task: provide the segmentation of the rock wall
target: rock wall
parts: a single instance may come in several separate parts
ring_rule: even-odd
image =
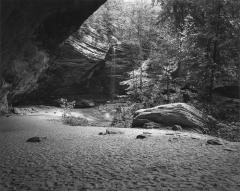
[[[57,47],[61,43],[71,34],[78,29],[85,19],[86,19],[100,6],[107,0],[83,0],[79,1],[73,0],[1,0],[1,14],[0,21],[1,35],[0,76],[0,80],[5,82],[1,84],[0,99],[0,108],[5,110],[7,107],[7,97],[10,102],[17,95],[32,91],[36,86],[37,81],[42,72],[46,70],[55,57]],[[3,84],[8,84],[8,90],[6,91]]]
[[[124,88],[118,83],[127,77],[127,72],[131,70],[132,61],[131,60],[133,45],[122,44],[118,42],[117,46],[114,45],[115,51],[113,49],[113,45],[109,41],[106,31],[102,30],[99,32],[98,28],[94,28],[85,23],[81,26],[79,30],[69,37],[60,47],[56,58],[47,70],[40,77],[38,81],[39,85],[37,89],[29,94],[26,93],[16,97],[13,102],[15,104],[49,104],[54,105],[58,104],[56,100],[63,97],[74,100],[78,100],[84,98],[90,98],[96,101],[102,101],[110,98],[113,92],[112,89],[114,85],[114,94],[123,94]],[[113,68],[115,68],[115,72],[113,73]]]

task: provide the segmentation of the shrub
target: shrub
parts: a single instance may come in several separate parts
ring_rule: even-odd
[[[130,128],[132,124],[132,120],[135,112],[136,111],[139,109],[143,108],[143,105],[141,104],[132,104],[129,102],[125,103],[127,104],[118,105],[115,109],[114,117],[112,122],[111,126],[114,126],[124,128]]]
[[[218,123],[215,127],[215,128],[210,131],[210,135],[219,137],[232,142],[240,142],[240,122],[226,123],[225,123],[221,122],[223,123]]]
[[[71,116],[71,112],[75,105],[76,101],[69,102],[67,99],[62,98],[59,100],[61,108],[63,108],[63,112],[62,117],[65,118],[69,116]]]
[[[72,116],[71,112],[74,107],[76,102],[74,101],[70,102],[66,99],[62,98],[59,100],[60,104],[60,105],[63,109],[62,119],[63,123],[71,126],[85,126],[89,124],[87,119],[82,118],[80,117],[76,117]]]
[[[88,120],[83,118],[71,116],[67,116],[63,118],[63,123],[67,125],[74,126],[85,126],[89,125]]]

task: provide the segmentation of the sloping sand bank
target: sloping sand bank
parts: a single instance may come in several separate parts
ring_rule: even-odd
[[[215,146],[211,145],[206,145],[206,139],[210,137],[189,133],[178,133],[170,131],[158,130],[121,129],[125,133],[120,135],[98,135],[98,133],[103,131],[107,128],[99,127],[72,127],[63,125],[60,121],[50,120],[53,117],[46,114],[29,116],[13,116],[0,118],[0,191],[11,190],[23,191],[32,190],[78,190],[82,191],[87,190],[121,190],[125,191],[130,190],[181,190],[185,191],[204,190],[219,191],[223,190],[236,191],[240,190],[240,143],[232,143],[224,141],[224,145]],[[41,136],[48,138],[40,143],[27,143],[26,140],[34,136]],[[152,133],[151,137],[141,140],[135,139],[136,135],[146,131]]]

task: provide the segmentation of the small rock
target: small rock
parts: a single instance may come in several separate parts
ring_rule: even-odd
[[[172,130],[177,131],[182,131],[182,127],[179,125],[174,125],[172,128]]]
[[[121,131],[116,129],[107,129],[106,132],[106,134],[123,134],[125,133]]]
[[[170,142],[174,142],[178,141],[178,138],[176,137],[174,137],[167,140]]]
[[[143,134],[139,135],[138,136],[137,134],[136,139],[144,139],[148,137],[149,136],[147,136]]]
[[[46,139],[46,137],[40,137],[34,136],[36,137],[32,137],[26,140],[28,141],[25,142],[30,142],[35,143],[40,142]]]
[[[223,145],[223,143],[218,139],[209,139],[208,141],[207,139],[207,144],[214,145]]]
[[[198,139],[198,140],[200,139],[196,137],[192,137],[190,138],[195,140]]]
[[[136,139],[143,139],[147,138],[151,136],[151,133],[145,132],[144,133],[136,136]]]

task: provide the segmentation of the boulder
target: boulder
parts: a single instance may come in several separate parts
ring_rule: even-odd
[[[143,139],[147,138],[147,136],[142,134],[141,135],[137,135],[136,138],[137,139]]]
[[[168,126],[179,125],[184,129],[188,130],[192,130],[200,133],[204,133],[209,132],[208,127],[212,122],[213,118],[205,115],[200,111],[196,109],[196,108],[185,103],[172,103],[174,104],[169,104],[157,106],[152,108],[145,109],[141,109],[135,112],[135,116],[133,120],[133,124],[132,127],[135,127],[136,122],[140,128],[141,127],[145,124],[140,124],[140,122],[150,121],[163,125]]]
[[[106,132],[106,134],[124,134],[124,132],[116,129],[110,128],[112,129],[107,129]]]

